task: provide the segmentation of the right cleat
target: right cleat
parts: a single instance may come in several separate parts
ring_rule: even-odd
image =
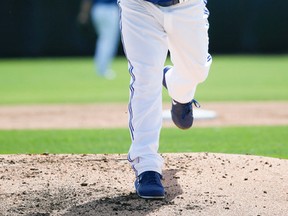
[[[136,192],[138,196],[144,199],[163,199],[165,194],[164,188],[161,182],[161,180],[162,176],[157,172],[153,171],[146,171],[139,175],[135,181],[135,186]]]

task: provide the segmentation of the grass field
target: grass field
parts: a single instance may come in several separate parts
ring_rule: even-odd
[[[113,65],[118,76],[116,80],[109,81],[98,78],[93,72],[93,64],[90,58],[80,59],[82,58],[64,59],[38,59],[0,60],[0,105],[35,104],[92,103],[107,103],[116,102],[127,103],[128,99],[129,76],[127,70],[127,61],[123,58],[117,58]],[[288,54],[279,56],[215,56],[208,80],[199,86],[196,97],[201,101],[255,101],[288,100]],[[261,155],[284,158],[288,158],[288,126],[276,127],[264,127],[202,128],[196,128],[184,132],[174,128],[162,129],[160,152],[216,152]],[[130,144],[129,129],[82,130],[0,130],[0,154],[23,153],[127,153]],[[164,102],[169,100],[168,94],[164,91]]]
[[[118,76],[116,80],[110,81],[101,79],[94,74],[92,59],[85,58],[67,59],[34,59],[12,60],[0,60],[0,104],[20,104],[75,103],[97,103],[122,102],[126,103],[128,100],[128,93],[129,77],[126,60],[123,58],[119,58],[114,62],[113,67]],[[269,100],[288,100],[288,55],[280,56],[215,56],[208,79],[204,83],[199,85],[196,97],[203,101],[226,101]],[[170,100],[167,94],[164,90],[164,101]]]
[[[240,127],[218,128],[194,128],[193,130],[183,131],[173,128],[164,128],[161,133],[160,150],[162,152],[216,152],[261,155],[283,158],[288,158],[288,126],[276,127],[267,127]],[[0,145],[1,153],[8,154],[17,152],[26,153],[119,153],[127,153],[130,143],[130,138],[128,129],[89,129],[80,129],[78,130],[30,130],[0,131]]]

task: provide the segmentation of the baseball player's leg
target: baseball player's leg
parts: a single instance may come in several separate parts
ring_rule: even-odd
[[[172,8],[166,18],[167,20],[165,28],[169,36],[168,37],[169,48],[171,55],[171,59],[173,63],[174,67],[167,72],[165,76],[169,94],[173,99],[181,103],[186,103],[193,100],[197,85],[205,80],[208,74],[211,62],[211,57],[208,52],[208,29],[209,25],[207,20],[208,12],[203,1],[204,0],[193,0],[178,5]],[[181,24],[185,19],[185,23]]]
[[[131,75],[129,112],[130,116],[129,123],[132,141],[128,158],[136,172],[137,176],[146,171],[154,171],[161,174],[162,170],[163,158],[158,154],[159,138],[160,131],[162,124],[162,71],[167,53],[167,38],[161,26],[155,21],[155,17],[150,14],[145,6],[150,7],[152,6],[142,0],[121,0],[119,4],[122,11],[121,14],[123,46],[125,50],[126,56],[129,62],[129,71]],[[156,10],[159,10],[154,6],[152,7]]]
[[[119,25],[119,13],[118,6],[113,4],[96,4],[92,9],[92,18],[94,26],[98,34],[98,37],[95,50],[95,54],[94,59],[99,75],[104,75],[102,76],[108,75],[111,65],[113,59],[116,53],[118,46],[120,32]]]

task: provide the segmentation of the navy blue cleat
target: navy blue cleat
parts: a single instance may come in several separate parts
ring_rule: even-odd
[[[164,188],[161,182],[161,180],[162,176],[158,173],[153,171],[146,171],[139,175],[135,181],[135,187],[137,195],[142,198],[147,199],[163,199],[165,194]]]
[[[177,127],[181,129],[188,129],[192,126],[194,118],[193,115],[193,109],[192,104],[194,104],[198,109],[200,106],[200,104],[194,99],[190,102],[182,104],[172,99],[172,103],[171,114],[172,120]],[[172,66],[165,66],[163,70],[163,79],[162,83],[165,88],[168,89],[167,86],[166,82],[165,75],[167,72],[171,67]]]

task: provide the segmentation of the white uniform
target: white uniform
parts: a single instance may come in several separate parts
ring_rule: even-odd
[[[209,25],[207,20],[209,13],[203,0],[190,0],[167,7],[162,7],[143,0],[120,0],[119,2],[121,17],[121,28],[123,45],[129,64],[129,71],[131,75],[129,113],[130,114],[129,125],[132,142],[129,152],[128,157],[137,176],[146,171],[155,171],[162,174],[163,159],[158,152],[160,131],[162,126],[162,88],[163,68],[169,49],[173,66],[166,74],[166,79],[169,95],[175,100],[181,103],[186,103],[191,101],[194,97],[195,91],[198,84],[206,79],[212,59],[208,52],[208,31]]]

